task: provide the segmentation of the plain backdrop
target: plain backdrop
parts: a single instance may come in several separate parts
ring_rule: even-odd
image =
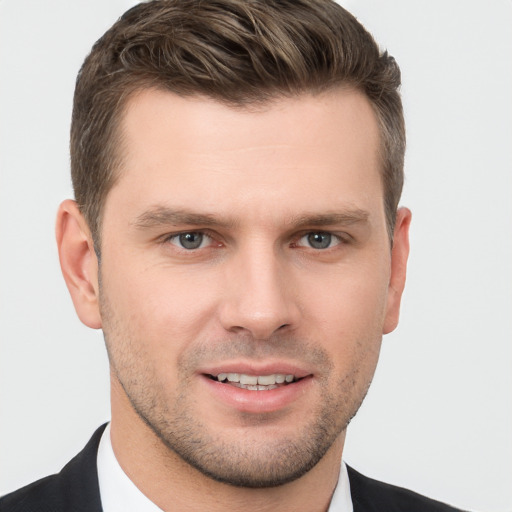
[[[403,74],[403,97],[408,127],[407,180],[402,203],[413,209],[412,250],[400,327],[384,339],[380,364],[367,400],[349,428],[345,453],[348,462],[366,474],[407,487],[467,509],[490,512],[512,511],[512,50],[512,4],[511,0],[475,1],[348,0],[344,3],[397,59]],[[95,427],[109,419],[108,366],[101,333],[82,326],[76,317],[60,273],[54,239],[54,218],[59,201],[72,195],[69,174],[68,135],[75,74],[92,44],[132,2],[125,0],[0,0],[0,495],[59,469],[84,446]]]

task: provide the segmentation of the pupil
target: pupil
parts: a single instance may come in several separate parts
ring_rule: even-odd
[[[193,233],[186,233],[179,236],[180,243],[184,248],[189,249],[195,249],[199,248],[201,244],[204,236],[200,233],[196,233],[192,232]]]
[[[331,235],[328,233],[313,233],[308,236],[308,241],[311,247],[318,249],[325,249],[329,247],[331,242]]]

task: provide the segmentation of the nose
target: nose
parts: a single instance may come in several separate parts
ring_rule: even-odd
[[[224,329],[230,332],[242,334],[249,334],[256,340],[267,340],[278,331],[290,331],[295,329],[301,316],[292,272],[288,271],[286,261],[282,261],[271,248],[258,250],[243,251],[231,262],[226,276],[224,300],[220,306],[220,320]]]

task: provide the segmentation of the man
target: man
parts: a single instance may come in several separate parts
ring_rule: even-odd
[[[302,510],[306,511],[411,510],[454,510],[448,506],[362,476],[341,462],[346,428],[367,393],[377,362],[382,335],[396,328],[405,279],[410,211],[397,208],[402,186],[405,139],[397,65],[350,14],[330,1],[179,0],[143,3],[127,12],[94,46],[77,79],[71,135],[72,174],[76,200],[63,202],[57,217],[57,238],[62,269],[79,318],[89,327],[103,330],[111,368],[112,422],[96,432],[86,448],[59,473],[2,498],[2,510]]]

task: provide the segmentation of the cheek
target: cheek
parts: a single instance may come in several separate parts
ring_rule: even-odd
[[[174,353],[198,337],[212,319],[212,313],[215,309],[215,295],[212,291],[211,280],[202,279],[198,276],[192,278],[185,272],[177,272],[162,268],[158,269],[154,268],[129,272],[110,272],[105,268],[105,276],[104,289],[110,304],[115,305],[115,315],[118,321],[128,332],[130,337],[152,347],[159,356],[166,357],[170,350]]]
[[[338,326],[342,329],[348,328],[371,329],[381,325],[384,319],[387,299],[388,287],[387,271],[380,266],[379,270],[369,266],[365,266],[360,269],[351,268],[345,268],[329,273],[328,277],[324,280],[321,288],[316,287],[318,292],[306,294],[305,309],[313,309],[312,314],[323,320],[320,322],[332,326]],[[313,290],[310,283],[304,283],[305,287]]]
[[[364,365],[375,366],[379,353],[385,316],[387,296],[387,281],[385,272],[366,267],[363,271],[357,271],[353,268],[332,274],[320,293],[310,294],[304,306],[305,326],[310,335],[318,339],[339,363],[348,368],[356,359],[365,360]]]

